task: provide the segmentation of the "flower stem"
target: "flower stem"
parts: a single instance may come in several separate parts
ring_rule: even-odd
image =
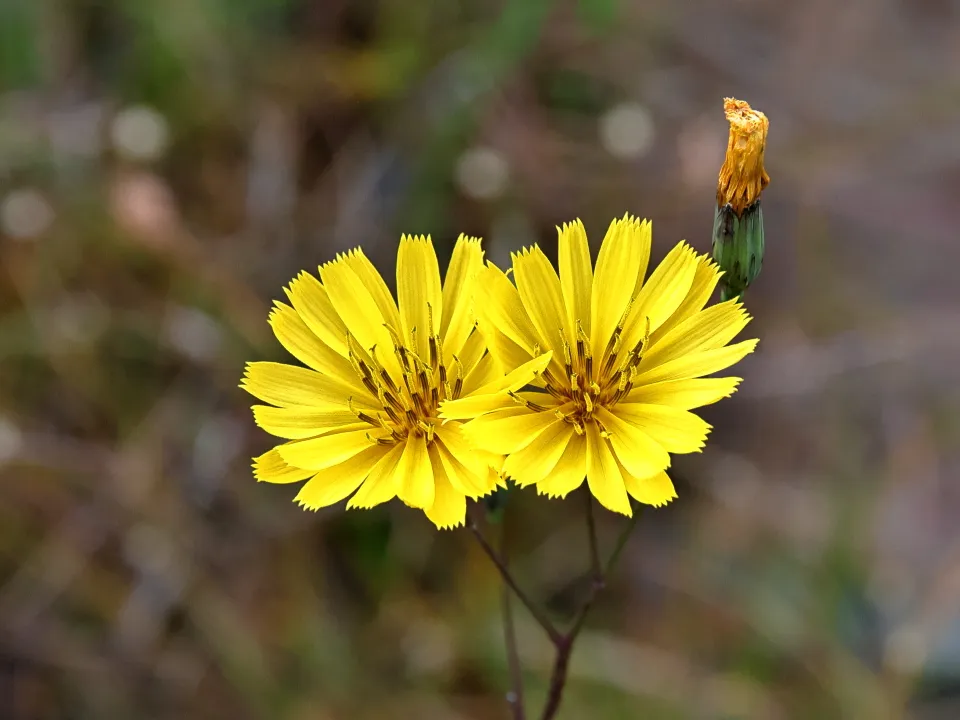
[[[568,670],[574,644],[584,625],[587,617],[601,591],[605,586],[607,577],[614,567],[628,540],[636,524],[639,513],[636,508],[631,519],[618,538],[611,556],[605,566],[601,566],[594,516],[592,494],[587,493],[586,516],[591,555],[592,579],[590,590],[583,604],[578,611],[568,632],[563,635],[560,643],[556,644],[556,654],[550,680],[546,703],[540,720],[554,720],[559,709],[568,677]]]
[[[508,667],[511,679],[511,691],[506,698],[512,710],[513,720],[525,720],[522,670],[518,651],[513,613],[509,587],[505,582],[501,588],[501,609],[503,621],[504,639],[507,652]],[[500,549],[501,558],[505,568],[509,569],[508,536],[508,527],[505,518],[501,526]]]
[[[468,525],[481,547],[497,568],[504,582],[527,609],[556,646],[560,640],[562,636],[552,623],[518,585],[496,551],[489,543],[477,527],[476,522],[470,519]]]
[[[605,565],[601,563],[594,515],[592,494],[588,493],[585,508],[591,566],[591,584],[589,593],[576,614],[569,630],[561,634],[552,623],[518,585],[509,570],[506,559],[505,544],[501,546],[501,553],[497,552],[485,538],[472,518],[468,519],[468,526],[482,548],[498,570],[504,583],[503,606],[504,631],[513,690],[509,698],[514,720],[524,720],[521,672],[516,644],[512,612],[509,601],[507,590],[513,592],[547,634],[554,646],[556,652],[551,674],[547,698],[540,720],[554,720],[559,710],[568,677],[568,671],[574,645],[600,592],[605,587],[606,579],[616,564],[637,522],[640,513],[636,508],[631,519],[618,538],[610,557]]]

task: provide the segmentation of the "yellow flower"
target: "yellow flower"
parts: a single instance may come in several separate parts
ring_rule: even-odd
[[[677,496],[666,471],[671,454],[700,451],[711,426],[689,411],[733,394],[740,378],[703,378],[736,363],[755,348],[756,340],[727,345],[750,321],[741,304],[733,300],[703,309],[721,276],[714,262],[680,242],[644,282],[651,246],[651,225],[628,216],[610,225],[593,270],[585,230],[579,220],[559,230],[559,276],[538,246],[513,255],[514,284],[497,268],[488,264],[477,278],[485,296],[477,298],[479,327],[495,357],[508,367],[528,363],[542,348],[552,350],[552,360],[527,390],[447,402],[440,413],[445,418],[467,421],[463,432],[473,444],[489,452],[508,455],[502,470],[523,486],[536,484],[540,493],[561,498],[582,484],[585,475],[591,492],[608,509],[631,516],[630,496],[642,503],[661,506]]]
[[[255,477],[263,482],[290,483],[308,480],[295,498],[304,508],[315,509],[334,504],[352,495],[347,507],[368,508],[395,498],[422,510],[441,529],[463,524],[467,497],[478,498],[492,491],[501,480],[497,472],[503,458],[472,449],[461,435],[460,422],[440,423],[437,410],[445,399],[466,399],[478,392],[493,398],[524,386],[550,361],[547,353],[504,375],[486,349],[483,337],[476,331],[473,295],[483,262],[479,239],[459,237],[442,287],[435,251],[429,237],[402,237],[397,264],[398,307],[380,274],[358,248],[318,268],[320,280],[303,271],[285,291],[291,304],[276,302],[269,321],[279,342],[308,368],[269,362],[248,363],[241,387],[267,404],[252,407],[257,424],[271,434],[289,440],[254,460]]]

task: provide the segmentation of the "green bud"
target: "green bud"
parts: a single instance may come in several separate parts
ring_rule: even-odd
[[[727,204],[716,210],[713,233],[713,256],[719,266],[725,273],[720,282],[721,301],[741,296],[761,271],[764,252],[764,231],[762,209],[758,200],[743,210],[742,215],[738,216],[731,205]]]

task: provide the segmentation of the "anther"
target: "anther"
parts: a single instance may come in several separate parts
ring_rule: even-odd
[[[406,409],[398,397],[400,394],[398,389],[396,395],[390,392],[383,391],[383,388],[378,388],[378,396],[384,409],[389,413],[390,409],[401,412],[402,412]]]
[[[453,355],[454,367],[457,374],[457,377],[455,381],[451,392],[448,397],[455,399],[459,398],[463,386],[464,372],[464,368],[462,363],[457,355]]]
[[[381,369],[380,375],[383,380],[388,386],[392,394],[399,396],[401,394],[400,389],[395,382],[392,377],[385,369]]]
[[[402,425],[403,421],[398,414],[392,403],[384,403],[383,406],[385,412],[392,422],[398,425]]]
[[[545,380],[548,385],[553,385],[556,389],[564,386],[558,381],[548,368],[547,368],[542,371],[541,375]]]
[[[427,369],[421,368],[418,374],[418,378],[420,391],[423,396],[429,394],[431,386],[427,373]]]
[[[414,405],[420,416],[424,416],[428,414],[424,401],[423,396],[417,392],[412,393],[412,397]]]
[[[547,410],[547,408],[524,398],[514,391],[508,391],[508,395],[516,402],[521,405],[522,405],[535,412],[543,412]]]
[[[365,388],[375,395],[378,393],[378,386],[370,378],[364,377],[360,379]]]
[[[577,337],[576,342],[579,366],[584,368],[588,363],[592,363],[592,357],[588,351],[589,339],[582,327],[581,321],[577,319]]]
[[[564,358],[564,366],[567,378],[572,380],[573,372],[571,348],[565,338],[561,337],[561,340]]]
[[[376,426],[382,426],[383,423],[382,419],[372,417],[368,414],[358,410],[354,407],[353,398],[351,395],[348,399],[348,408],[350,412],[356,415],[359,420],[368,424]]]
[[[432,304],[428,302],[427,307],[428,321],[429,329],[428,327],[429,335],[428,342],[430,367],[435,368],[438,360],[437,351],[436,336],[434,333],[433,311]]]

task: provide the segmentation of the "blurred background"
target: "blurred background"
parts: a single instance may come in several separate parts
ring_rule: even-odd
[[[255,483],[249,461],[274,443],[252,423],[251,398],[237,388],[245,360],[288,360],[266,325],[268,307],[293,275],[360,244],[390,279],[399,233],[432,233],[444,261],[458,232],[483,236],[488,257],[506,264],[511,249],[538,241],[553,257],[558,223],[581,216],[596,243],[612,217],[627,211],[654,219],[656,259],[682,238],[709,252],[716,178],[726,143],[723,96],[744,98],[770,117],[765,270],[746,297],[760,349],[735,369],[746,378],[738,395],[704,412],[716,428],[705,453],[674,462],[679,501],[644,515],[577,648],[563,718],[960,718],[960,377],[960,242],[960,4],[954,0],[722,0],[0,0],[0,717],[21,720],[72,718],[501,719],[508,679],[500,628],[497,576],[465,530],[437,533],[421,513],[394,503],[372,511],[304,513],[290,501],[298,488]],[[588,556],[580,502],[547,501],[531,491],[513,495],[507,523],[516,573],[562,623],[585,593]],[[531,715],[543,697],[552,653],[537,627],[517,609]],[[600,539],[609,549],[624,520],[603,512]]]

